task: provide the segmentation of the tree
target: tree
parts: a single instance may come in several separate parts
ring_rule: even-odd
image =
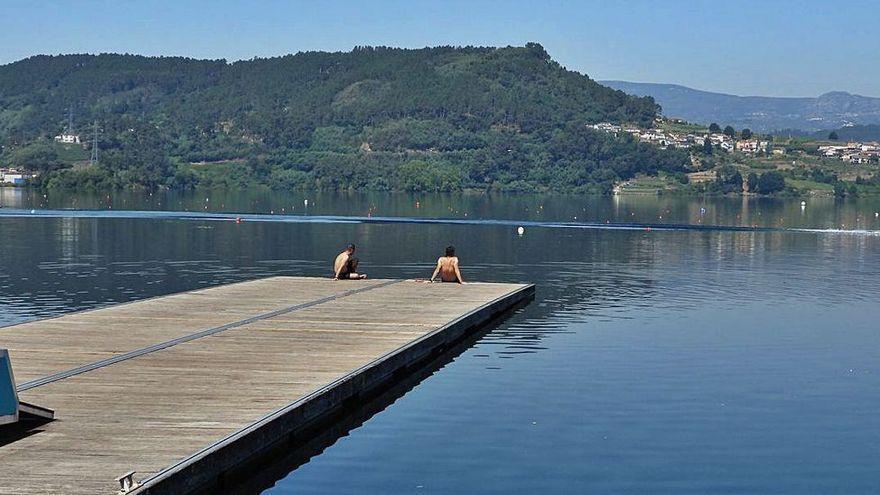
[[[741,139],[746,140],[750,139],[752,136],[752,131],[747,128],[743,128],[740,134],[741,135]]]
[[[45,173],[64,167],[63,163],[60,161],[55,144],[44,140],[38,140],[24,147],[17,149],[11,153],[8,159],[9,163],[16,167],[31,171],[35,171],[41,173]]]
[[[702,148],[702,153],[707,156],[712,155],[713,150],[713,146],[711,140],[708,138],[704,138]]]
[[[820,168],[813,168],[810,173],[812,180],[818,182],[832,184],[839,181],[839,179],[836,173],[832,172],[826,172]]]
[[[107,150],[99,161],[99,166],[108,173],[116,175],[127,184],[139,186],[151,190],[167,184],[173,177],[174,169],[169,157],[167,139],[156,126],[133,118],[126,118],[115,121],[105,129]]]
[[[828,139],[831,140],[835,141],[839,139],[839,137],[836,131],[831,131],[828,136]]]
[[[727,164],[720,167],[716,172],[716,185],[721,193],[742,192],[743,179],[740,172],[732,165]]]
[[[631,96],[601,85],[586,76],[563,68],[537,43],[521,48],[440,47],[415,50],[360,46],[351,52],[308,52],[281,57],[233,62],[107,54],[93,55],[39,56],[0,66],[0,145],[5,145],[4,162],[13,151],[39,141],[52,142],[72,101],[76,102],[78,118],[85,122],[100,121],[99,166],[56,173],[60,179],[47,184],[155,188],[192,186],[195,181],[226,188],[252,183],[279,187],[360,188],[446,190],[469,188],[564,190],[610,189],[612,183],[638,174],[676,173],[691,163],[686,150],[666,149],[587,128],[586,122],[632,123],[642,127],[651,126],[660,108],[652,98]],[[38,160],[27,159],[28,166],[55,167],[51,153]],[[70,162],[73,148],[55,145],[65,162]],[[214,162],[209,166],[187,167],[191,162]],[[81,129],[90,143],[91,130]]]
[[[762,194],[772,194],[781,191],[785,188],[785,180],[781,173],[774,171],[768,171],[760,176],[757,183],[757,191]]]
[[[714,122],[710,124],[709,129],[709,133],[719,133],[721,132],[721,128],[718,124]]]
[[[750,172],[747,177],[747,185],[749,192],[755,193],[757,191],[759,179],[757,174],[754,172]]]
[[[735,129],[731,126],[729,125],[724,128],[723,133],[727,136],[731,138],[734,138],[736,134]]]
[[[686,173],[682,172],[676,172],[673,174],[673,178],[679,183],[684,185],[689,184],[690,180],[689,176]]]

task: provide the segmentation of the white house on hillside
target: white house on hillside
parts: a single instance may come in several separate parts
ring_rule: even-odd
[[[34,178],[33,174],[13,169],[0,169],[0,183],[3,183],[17,185],[24,185],[28,179]]]
[[[79,135],[71,134],[64,133],[54,137],[54,141],[69,144],[79,144],[81,143]]]

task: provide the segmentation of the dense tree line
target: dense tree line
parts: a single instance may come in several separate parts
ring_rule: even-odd
[[[257,182],[281,188],[296,187],[448,190],[473,187],[515,190],[609,190],[614,180],[631,178],[635,173],[680,172],[689,161],[686,152],[659,150],[624,137],[620,139],[585,128],[585,124],[606,121],[650,126],[660,109],[651,98],[637,98],[601,85],[554,62],[540,45],[532,43],[520,48],[440,47],[415,50],[380,47],[358,47],[347,53],[306,52],[282,57],[234,62],[112,54],[33,57],[0,67],[0,138],[4,158],[44,172],[45,184],[61,187],[184,187],[197,183],[231,186]],[[64,170],[45,145],[65,127],[68,110],[72,108],[87,143],[93,122],[99,123],[99,167]],[[239,165],[222,169],[229,177],[220,176],[208,166],[190,166],[194,162],[216,162],[227,160]]]

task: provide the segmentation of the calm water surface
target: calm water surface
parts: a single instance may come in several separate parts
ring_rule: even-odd
[[[659,493],[880,494],[880,236],[879,201],[810,200],[803,210],[799,201],[638,197],[600,198],[466,195],[456,196],[276,194],[256,191],[234,194],[51,196],[0,188],[0,325],[172,292],[272,275],[326,276],[332,256],[348,241],[358,242],[364,269],[374,277],[427,277],[442,246],[455,243],[469,280],[536,282],[538,297],[421,383],[294,471],[276,474],[267,493]],[[69,209],[134,210],[275,214],[278,221],[220,221],[198,218],[112,216],[70,218],[61,213],[42,218],[40,211]],[[540,222],[680,224],[810,228],[817,232],[776,231],[764,232],[541,227]],[[315,215],[469,219],[469,224],[303,222]],[[521,238],[512,226],[479,222],[494,219],[536,221]]]

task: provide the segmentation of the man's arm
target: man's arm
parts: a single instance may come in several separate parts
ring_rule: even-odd
[[[458,258],[455,258],[454,262],[453,263],[454,269],[457,279],[460,284],[464,284],[465,283],[462,277],[459,269],[459,265]]]
[[[438,258],[437,265],[430,279],[430,283],[431,281],[432,283],[438,274],[441,268],[442,264],[441,260]]]

